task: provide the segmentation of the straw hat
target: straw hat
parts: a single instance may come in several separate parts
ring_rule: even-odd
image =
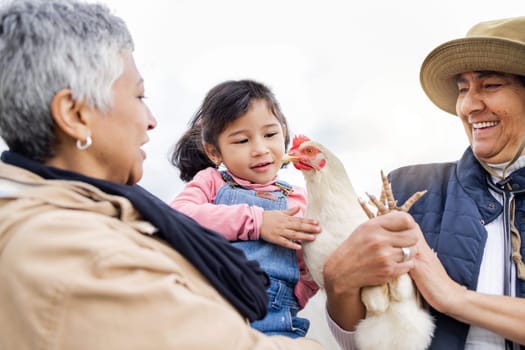
[[[455,78],[457,74],[473,71],[492,71],[515,74],[525,76],[525,17],[517,17],[479,23],[470,29],[465,38],[448,41],[431,51],[424,61],[420,71],[420,81],[425,92],[432,102],[441,109],[452,114],[456,115],[455,106],[458,93]]]

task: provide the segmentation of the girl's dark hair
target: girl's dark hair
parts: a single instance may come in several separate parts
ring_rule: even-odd
[[[208,167],[219,167],[211,161],[204,152],[203,143],[211,144],[220,151],[217,140],[221,132],[231,123],[248,112],[251,106],[251,102],[256,99],[261,99],[265,100],[269,108],[281,124],[285,133],[285,149],[287,149],[290,141],[289,129],[285,118],[273,93],[267,86],[252,80],[231,80],[218,84],[208,92],[200,108],[189,123],[189,128],[177,142],[170,159],[171,163],[180,170],[180,179],[186,182],[191,180],[199,171]]]

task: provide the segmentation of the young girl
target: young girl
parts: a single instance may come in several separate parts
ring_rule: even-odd
[[[306,193],[304,189],[292,186],[277,178],[277,173],[283,165],[282,160],[290,139],[286,121],[273,94],[266,86],[252,80],[225,81],[210,90],[198,111],[191,121],[190,127],[177,143],[171,161],[180,171],[180,178],[188,183],[185,188],[171,203],[172,207],[192,217],[204,226],[216,230],[244,252],[249,259],[257,260],[270,278],[268,313],[264,319],[252,323],[253,327],[267,334],[295,337],[304,336],[309,328],[309,320],[297,316],[297,312],[304,307],[308,299],[316,293],[318,287],[311,279],[302,260],[300,240],[313,240],[320,229],[316,221],[300,217],[306,208]],[[225,170],[218,170],[221,163]]]

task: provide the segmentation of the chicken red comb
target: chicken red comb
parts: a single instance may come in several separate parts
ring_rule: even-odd
[[[294,136],[292,144],[292,149],[298,148],[302,143],[306,141],[310,141],[310,140],[307,136],[303,135],[297,135],[295,136]]]

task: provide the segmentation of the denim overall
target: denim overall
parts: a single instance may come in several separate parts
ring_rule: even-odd
[[[294,338],[305,336],[309,326],[309,320],[297,316],[299,309],[298,302],[294,294],[294,288],[299,279],[299,271],[296,253],[294,250],[285,248],[262,240],[248,240],[231,242],[237,247],[243,250],[248,259],[258,261],[262,269],[268,274],[271,283],[267,291],[269,296],[268,313],[264,319],[252,322],[252,327],[268,335],[282,335]],[[221,171],[222,175],[227,184],[220,188],[213,204],[224,204],[228,205],[239,204],[244,204],[261,207],[265,210],[284,210],[288,208],[287,194],[292,188],[285,182],[279,181],[275,184],[282,189],[272,192],[260,192],[240,187],[227,172]]]

